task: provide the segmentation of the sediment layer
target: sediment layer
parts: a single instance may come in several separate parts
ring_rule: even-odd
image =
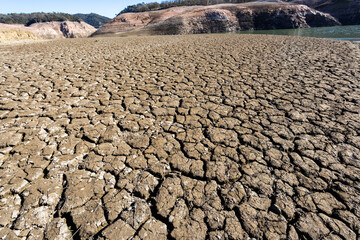
[[[337,239],[360,239],[360,123],[359,119],[360,91],[359,46],[348,42],[279,36],[227,35],[126,38],[70,39],[20,46],[0,47],[0,187],[0,238],[11,239],[173,239]]]

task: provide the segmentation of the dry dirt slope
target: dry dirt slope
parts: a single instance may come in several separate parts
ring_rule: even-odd
[[[38,39],[36,35],[33,33],[20,30],[14,30],[4,29],[0,29],[0,43],[4,41],[13,40],[34,40]]]
[[[72,239],[128,239],[245,239],[249,237],[259,239],[360,239],[360,128],[359,47],[350,43],[329,40],[239,35],[199,35],[193,36],[62,40],[38,44],[0,48],[1,75],[0,86],[0,237],[7,239]]]

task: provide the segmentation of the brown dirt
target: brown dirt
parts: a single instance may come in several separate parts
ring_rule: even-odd
[[[360,235],[360,106],[360,45],[340,41],[274,36],[228,35],[215,35],[80,39],[70,39],[18,46],[0,46],[0,202],[0,239],[158,239],[359,239]]]

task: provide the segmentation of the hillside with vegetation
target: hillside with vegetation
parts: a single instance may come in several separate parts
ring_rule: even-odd
[[[110,21],[111,19],[107,17],[99,15],[99,14],[92,13],[88,14],[80,14],[80,13],[72,15],[82,19],[85,22],[95,27],[96,28],[98,28],[104,24]]]
[[[27,26],[29,26],[34,23],[49,22],[59,22],[66,21],[77,22],[81,22],[82,20],[81,18],[69,14],[63,13],[43,13],[37,12],[39,13],[32,13],[28,14],[22,13],[18,14],[14,13],[8,14],[0,14],[0,23],[9,24],[21,24]]]
[[[134,5],[127,6],[126,8],[121,11],[118,15],[125,13],[134,12],[140,12],[153,11],[165,9],[173,7],[186,6],[204,5],[202,6],[212,5],[226,3],[242,3],[254,1],[255,0],[174,0],[172,1],[164,1],[160,3],[156,2],[148,3],[141,3]]]

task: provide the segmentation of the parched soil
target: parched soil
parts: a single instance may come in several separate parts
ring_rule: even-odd
[[[212,35],[81,39],[72,39],[16,46],[0,46],[0,238],[7,239],[267,239],[340,239],[355,240],[360,238],[360,46],[347,42],[294,37],[237,35]]]

